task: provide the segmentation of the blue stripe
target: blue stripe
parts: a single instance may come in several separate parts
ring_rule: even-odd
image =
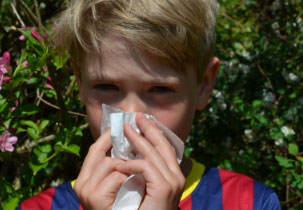
[[[73,190],[70,182],[66,182],[68,183],[65,183],[56,188],[55,187],[55,192],[53,197],[52,202],[51,210],[58,210],[62,209],[67,210],[78,210],[80,205],[80,203]]]
[[[192,209],[197,210],[203,210],[207,209],[216,210],[223,210],[222,203],[222,187],[219,173],[218,169],[214,168],[209,168],[207,167],[204,174],[203,178],[200,182],[195,190],[193,191],[192,196]]]
[[[270,188],[261,183],[254,180],[254,205],[253,210],[259,210],[263,209],[270,210],[279,210],[281,209],[278,197],[277,196],[273,189]]]

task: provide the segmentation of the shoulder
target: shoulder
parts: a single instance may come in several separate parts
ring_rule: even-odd
[[[214,168],[207,168],[203,177],[196,189],[192,195],[193,199],[197,197],[198,203],[201,202],[201,195],[206,195],[207,203],[216,203],[217,209],[250,210],[254,210],[271,209],[276,210],[280,209],[279,201],[273,189],[245,175],[228,171],[226,170]]]
[[[254,207],[250,209],[280,209],[279,201],[273,189],[247,176],[242,174],[236,173],[221,169],[217,169],[219,173],[222,187],[222,198],[224,203],[228,205],[233,202],[241,202],[245,206],[249,206]]]
[[[28,199],[21,203],[17,210],[48,210],[53,209],[51,210],[62,209],[80,209],[80,203],[73,190],[70,182],[67,182],[59,186],[51,188],[33,197]]]

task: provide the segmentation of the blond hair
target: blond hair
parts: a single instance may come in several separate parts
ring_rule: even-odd
[[[110,33],[125,39],[133,43],[140,48],[150,53],[163,59],[172,65],[181,67],[183,63],[193,62],[197,69],[199,79],[203,73],[208,63],[213,54],[215,39],[215,30],[217,9],[218,5],[216,0],[74,0],[69,4],[67,8],[59,17],[54,31],[56,39],[56,43],[62,48],[68,51],[75,64],[78,69],[83,69],[84,58],[87,54],[97,50],[99,52],[106,34]]]

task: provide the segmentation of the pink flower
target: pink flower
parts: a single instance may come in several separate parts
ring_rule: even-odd
[[[45,85],[47,87],[51,89],[54,89],[52,85],[50,84],[52,81],[51,77],[47,77],[47,81]]]
[[[15,102],[15,105],[17,107],[13,107],[12,107],[10,112],[13,112],[17,109],[15,108],[18,107],[19,103],[19,101],[17,99]]]
[[[0,57],[0,91],[1,89],[4,76],[4,74],[8,73],[8,71],[11,71],[10,60],[10,53],[8,52],[4,52],[2,57]]]
[[[48,83],[45,84],[45,85],[47,88],[54,89],[53,86]]]
[[[20,35],[22,36],[19,36],[19,40],[24,41],[26,39],[24,35]]]
[[[3,81],[6,83],[9,83],[10,82],[12,78],[10,77],[4,77]]]
[[[39,33],[33,30],[32,32],[31,30],[31,36],[38,41],[41,41],[41,37]]]
[[[27,60],[22,63],[25,68],[29,68],[29,65]]]
[[[11,152],[15,150],[14,149],[13,144],[16,144],[18,139],[16,136],[10,136],[10,132],[8,131],[4,131],[6,132],[3,132],[1,137],[0,138],[0,144],[1,150],[2,152],[7,151]]]

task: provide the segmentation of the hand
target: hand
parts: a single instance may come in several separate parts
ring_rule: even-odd
[[[111,148],[110,131],[108,130],[91,146],[82,166],[82,167],[74,186],[74,190],[76,194],[79,199],[81,204],[85,210],[108,210],[112,209],[113,204],[117,193],[123,183],[127,177],[126,175],[115,170],[115,167],[123,162],[122,160],[116,159],[111,158],[106,156],[107,151]]]
[[[140,206],[140,210],[167,210],[172,209],[176,210],[178,207],[179,201],[185,186],[185,179],[179,166],[174,148],[170,145],[166,138],[151,120],[146,119],[142,113],[138,113],[136,119],[137,125],[144,135],[144,137],[136,132],[131,126],[127,125],[124,126],[124,134],[142,156],[144,160],[130,160],[122,163],[116,166],[116,169],[122,173],[127,174],[143,174],[146,182],[146,193]]]

